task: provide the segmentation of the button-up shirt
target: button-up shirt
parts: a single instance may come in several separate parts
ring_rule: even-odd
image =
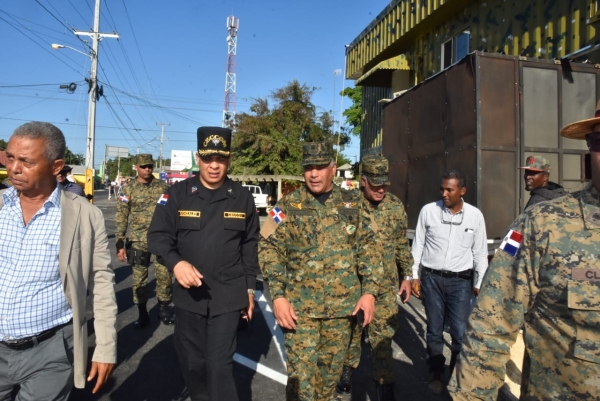
[[[59,184],[32,219],[25,225],[18,191],[12,187],[3,194],[4,205],[0,211],[0,341],[11,340],[32,336],[54,327],[68,322],[72,317],[72,311],[65,296],[59,271],[59,251],[61,220],[61,190]]]
[[[463,206],[461,211],[454,214],[445,206],[441,200],[424,206],[420,212],[411,251],[414,259],[413,269],[413,279],[419,279],[419,265],[432,269],[455,272],[459,272],[475,268],[478,277],[475,287],[479,289],[487,267],[487,242],[484,218],[480,210],[463,201]]]

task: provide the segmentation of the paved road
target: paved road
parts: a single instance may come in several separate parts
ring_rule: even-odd
[[[73,390],[70,401],[108,400],[121,401],[154,400],[158,401],[189,400],[179,369],[173,347],[173,327],[159,324],[156,317],[158,309],[156,299],[153,295],[148,304],[151,315],[151,324],[143,330],[134,330],[132,325],[138,315],[132,300],[131,279],[131,267],[116,260],[114,252],[114,240],[116,202],[107,200],[107,191],[96,191],[95,204],[104,212],[116,276],[117,301],[119,306],[118,324],[118,364],[110,380],[98,395],[91,396],[91,385],[84,390]],[[264,401],[282,401],[285,397],[285,368],[283,348],[281,341],[281,331],[275,325],[269,304],[268,291],[259,283],[257,297],[260,309],[247,329],[240,331],[238,352],[235,359],[234,370],[238,392],[241,401],[259,400]],[[401,330],[396,334],[394,348],[396,384],[395,391],[398,399],[423,400],[449,400],[449,395],[435,396],[427,390],[428,379],[424,339],[425,327],[424,312],[421,301],[411,299],[409,303],[400,307]],[[361,364],[356,373],[352,396],[342,397],[343,400],[363,401],[376,400],[374,383],[370,378],[369,349],[365,347]],[[150,294],[154,293],[154,270],[150,266]],[[90,339],[92,345],[94,340],[93,327],[90,323]]]

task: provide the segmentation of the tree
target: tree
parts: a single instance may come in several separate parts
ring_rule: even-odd
[[[318,88],[299,83],[296,79],[283,87],[272,91],[268,98],[258,98],[253,100],[248,113],[240,113],[235,116],[235,133],[233,138],[232,147],[236,153],[230,169],[231,174],[299,175],[303,172],[300,163],[302,156],[302,143],[312,141],[330,141],[337,144],[337,137],[333,131],[333,119],[330,113],[326,112],[318,113],[316,107],[311,101],[312,96]],[[349,138],[344,135],[340,144],[347,143]]]
[[[105,174],[108,174],[110,180],[114,181],[118,174],[119,170],[122,177],[135,176],[136,174],[134,170],[133,171],[133,166],[135,162],[135,156],[130,154],[128,157],[120,157],[120,164],[118,159],[111,159],[106,161],[106,170]]]
[[[352,101],[352,105],[344,110],[343,114],[346,119],[346,123],[351,129],[351,134],[356,136],[360,136],[362,120],[362,87],[348,87],[343,90],[340,94],[341,94],[347,97]]]
[[[74,153],[66,147],[65,149],[65,153],[64,158],[66,164],[73,165],[84,165],[85,161],[83,154],[78,153]]]
[[[0,140],[0,150],[6,150],[7,146],[7,142],[5,140],[1,139]]]

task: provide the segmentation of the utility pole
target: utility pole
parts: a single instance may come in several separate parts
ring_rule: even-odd
[[[164,171],[163,168],[163,159],[164,131],[164,127],[166,126],[170,126],[170,123],[163,123],[159,122],[155,124],[161,126],[160,148],[159,163],[159,167],[161,172]]]
[[[222,127],[228,127],[235,122],[236,106],[236,66],[237,44],[237,38],[239,26],[239,19],[233,16],[229,16],[227,19],[227,28],[229,34],[227,38],[228,48],[228,53],[226,77],[223,116],[222,123]]]
[[[94,185],[94,158],[95,136],[96,112],[96,102],[100,96],[98,91],[97,80],[98,53],[99,41],[105,37],[119,39],[119,35],[115,33],[109,34],[99,32],[100,16],[100,0],[96,0],[95,4],[94,19],[94,26],[92,32],[73,31],[75,35],[89,36],[92,40],[91,61],[91,66],[89,84],[89,97],[88,120],[86,148],[86,177],[85,192],[89,195],[93,195]]]

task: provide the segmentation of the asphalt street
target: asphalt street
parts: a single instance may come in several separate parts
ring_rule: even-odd
[[[116,200],[107,201],[107,191],[96,191],[95,203],[104,213],[116,279],[116,288],[119,313],[117,321],[118,339],[118,363],[109,381],[97,395],[91,395],[92,384],[81,390],[73,390],[69,401],[110,400],[121,401],[154,400],[158,401],[189,400],[180,372],[173,346],[173,326],[160,325],[157,319],[158,306],[154,293],[154,272],[151,264],[149,276],[150,298],[148,305],[151,316],[151,324],[142,330],[134,330],[133,323],[137,318],[137,309],[133,303],[131,285],[131,267],[116,260],[114,236]],[[276,326],[271,308],[268,290],[258,283],[257,293],[258,307],[253,320],[247,328],[239,332],[239,344],[234,366],[235,379],[240,400],[280,401],[285,399],[286,370],[281,330]],[[397,400],[450,400],[447,394],[439,396],[432,394],[427,387],[429,376],[427,372],[425,344],[425,314],[421,301],[411,298],[410,302],[399,307],[401,328],[395,336],[394,351],[395,394]],[[355,374],[352,394],[339,399],[358,401],[376,400],[376,386],[371,378],[370,349],[364,346],[361,363]],[[89,322],[90,344],[90,358],[93,351],[94,338],[93,324]],[[90,309],[87,316],[93,315]],[[446,356],[449,362],[449,350]]]

